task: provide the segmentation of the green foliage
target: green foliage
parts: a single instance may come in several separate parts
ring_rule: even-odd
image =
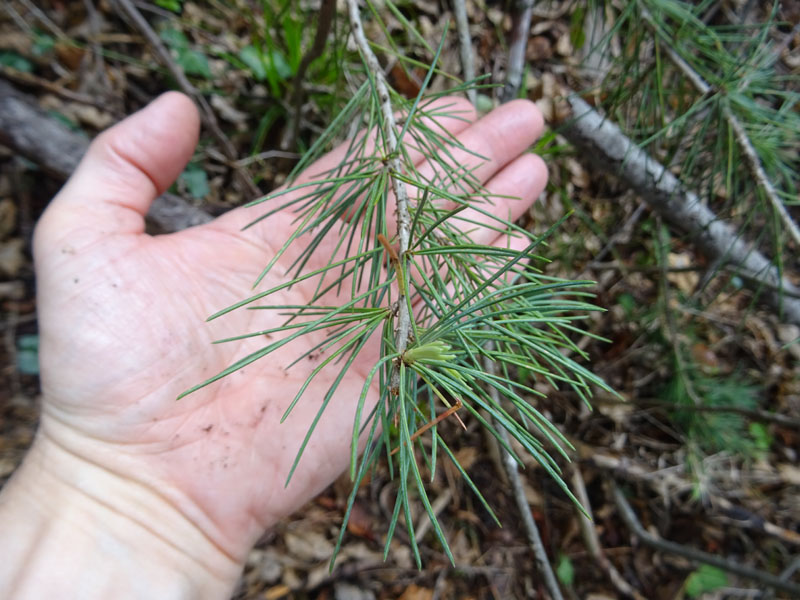
[[[155,4],[160,7],[171,11],[176,13],[180,13],[182,9],[183,0],[155,0]]]
[[[12,68],[22,72],[31,73],[34,68],[33,64],[27,59],[16,52],[9,50],[0,50],[0,65]]]
[[[565,587],[570,588],[573,586],[575,578],[575,571],[574,566],[570,558],[565,554],[561,553],[559,556],[555,571],[558,579]]]
[[[195,163],[190,163],[179,177],[179,182],[185,186],[192,198],[197,199],[201,199],[207,196],[210,192],[207,175],[204,169],[199,165]]]
[[[689,575],[686,580],[684,589],[687,596],[691,598],[697,598],[706,593],[714,591],[727,586],[729,583],[726,572],[716,567],[708,565],[701,565],[698,569]]]
[[[208,79],[212,76],[207,58],[205,54],[197,50],[191,48],[188,40],[184,33],[174,28],[167,28],[161,31],[161,37],[175,55],[177,63],[187,75],[198,76]]]
[[[733,132],[729,116],[738,119],[780,198],[788,205],[798,203],[797,173],[800,168],[800,122],[798,76],[781,74],[776,67],[780,55],[769,33],[775,29],[774,12],[764,22],[716,24],[708,19],[713,2],[690,3],[677,0],[639,0],[616,7],[591,0],[589,6],[601,5],[615,15],[607,33],[589,53],[604,55],[610,65],[597,89],[609,114],[651,153],[680,173],[681,180],[713,206],[717,213],[738,223],[743,233],[759,243],[768,244],[779,265],[787,259],[783,228],[743,157],[742,143]],[[698,77],[710,88],[706,92],[699,90]],[[613,48],[612,39],[622,44],[618,51]]]
[[[749,457],[757,457],[770,447],[770,437],[763,425],[754,423],[749,425],[745,417],[736,410],[755,410],[758,405],[759,387],[738,375],[707,375],[696,369],[680,374],[675,374],[664,391],[664,398],[674,405],[673,419],[694,446],[706,453],[726,451]],[[715,409],[705,412],[697,409],[696,401],[700,401],[700,408]]]
[[[37,334],[26,334],[19,336],[17,343],[17,368],[19,372],[24,375],[39,375],[39,362],[38,358],[39,338]]]
[[[567,281],[541,273],[546,240],[559,223],[539,237],[488,210],[496,201],[453,153],[457,150],[483,159],[435,123],[441,118],[461,118],[456,109],[433,102],[469,87],[463,83],[446,93],[426,93],[442,46],[432,52],[430,68],[417,98],[409,99],[389,88],[393,112],[404,115],[398,126],[396,153],[388,137],[374,73],[364,68],[361,85],[350,93],[350,100],[297,165],[290,177],[289,186],[303,169],[342,139],[349,140],[338,165],[311,181],[272,194],[250,204],[266,206],[257,222],[279,211],[294,211],[298,228],[263,269],[256,287],[294,245],[285,282],[238,302],[209,318],[246,308],[274,311],[287,316],[283,327],[226,338],[219,343],[278,334],[262,347],[185,393],[191,393],[281,349],[297,337],[322,333],[322,340],[292,362],[293,366],[313,353],[324,356],[300,388],[283,416],[287,418],[313,380],[323,371],[334,375],[288,476],[290,480],[317,425],[341,383],[370,339],[380,338],[380,352],[365,379],[353,417],[350,474],[354,484],[345,515],[346,524],[362,479],[382,460],[399,487],[386,541],[386,553],[402,515],[417,564],[421,562],[410,506],[413,497],[423,504],[445,553],[453,560],[445,536],[425,491],[443,453],[453,464],[491,516],[495,514],[441,435],[437,418],[458,411],[484,426],[519,463],[522,459],[497,431],[503,427],[543,468],[574,501],[552,452],[569,461],[570,442],[536,408],[534,399],[542,394],[509,373],[520,368],[556,389],[569,388],[587,403],[594,387],[609,387],[569,356],[588,358],[571,337],[583,334],[579,323],[598,308],[588,303],[590,281]],[[393,185],[399,182],[408,186],[410,198],[409,250],[398,255],[393,248],[387,217]],[[480,219],[492,230],[524,242],[523,251],[475,243],[465,232],[474,229]],[[314,282],[317,290],[306,305],[273,305],[270,296],[301,282]],[[325,265],[309,270],[310,259],[325,240],[337,240]],[[437,169],[435,178],[423,176],[410,156],[411,148]],[[410,318],[408,339],[397,336],[405,307]],[[376,381],[380,393],[376,407],[367,403]],[[367,446],[359,458],[357,441],[365,434]],[[497,375],[486,371],[485,362],[497,364]],[[346,530],[343,524],[336,548],[337,553]],[[489,391],[499,391],[499,402]]]

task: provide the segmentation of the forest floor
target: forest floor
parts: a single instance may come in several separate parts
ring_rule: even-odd
[[[620,488],[647,534],[797,582],[800,557],[800,328],[786,323],[745,289],[732,290],[723,276],[700,286],[708,262],[690,243],[674,239],[665,266],[656,263],[652,233],[659,225],[655,216],[611,175],[588,167],[562,138],[553,138],[561,149],[547,158],[552,181],[526,222],[544,230],[568,210],[574,212],[550,240],[548,273],[597,282],[595,303],[607,310],[586,323],[591,336],[576,340],[590,358],[585,363],[621,395],[598,394],[590,411],[575,395],[538,382],[532,385],[547,395],[535,404],[575,445],[572,464],[563,464],[568,485],[584,489],[594,520],[584,520],[568,498],[531,458],[522,472],[525,495],[566,598],[624,598],[617,575],[642,597],[655,600],[680,598],[791,597],[786,591],[769,592],[765,583],[703,565],[667,547],[651,546],[625,522],[614,491]],[[462,464],[496,512],[504,527],[497,527],[449,463],[441,466],[429,492],[455,556],[455,567],[447,560],[421,509],[416,524],[424,566],[415,568],[404,531],[397,534],[386,562],[381,552],[397,486],[381,468],[358,492],[343,548],[331,573],[328,567],[351,485],[346,474],[306,506],[268,531],[249,557],[236,599],[306,598],[431,600],[435,598],[548,598],[498,456],[473,422],[465,431],[449,419],[440,424]],[[318,60],[296,137],[287,132],[294,108],[288,99],[297,48],[288,33],[266,51],[253,27],[279,24],[309,45],[306,19],[314,3],[286,10],[297,18],[277,17],[274,22],[247,4],[175,2],[136,4],[193,83],[207,98],[236,154],[228,157],[219,140],[204,131],[200,149],[173,192],[214,216],[242,203],[249,192],[236,182],[233,165],[245,170],[263,194],[281,183],[294,163],[294,155],[325,126],[348,81],[346,72]],[[9,0],[0,13],[0,75],[63,124],[89,139],[175,84],[150,42],[106,0],[78,2]],[[38,343],[31,238],[37,218],[64,180],[0,144],[0,484],[11,475],[35,435],[40,397],[36,351]],[[554,2],[535,10],[526,53],[531,69],[522,94],[536,101],[549,119],[557,118],[559,96],[582,85],[570,2]],[[499,4],[467,3],[478,73],[491,73],[491,83],[502,83],[512,19]],[[447,4],[428,0],[401,6],[434,47],[452,16]],[[675,343],[686,349],[696,386],[708,403],[688,405],[676,391]],[[414,96],[425,71],[406,73],[395,64],[388,69],[396,87]],[[443,70],[461,73],[456,33],[451,29],[440,59]],[[788,42],[786,64],[796,72],[800,35]],[[796,247],[794,261],[784,265],[786,277],[800,283]],[[401,29],[396,18],[386,15],[390,33]],[[272,53],[267,61],[242,48]],[[341,15],[333,29],[347,30]],[[437,76],[433,86],[445,87],[446,79]]]

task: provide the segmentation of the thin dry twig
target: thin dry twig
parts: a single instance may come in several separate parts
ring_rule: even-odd
[[[754,247],[743,239],[737,231],[708,208],[695,193],[685,188],[677,177],[633,142],[614,124],[577,96],[571,96],[566,99],[572,110],[573,118],[564,124],[560,131],[572,144],[580,148],[588,159],[606,172],[615,173],[647,202],[666,221],[687,233],[693,242],[713,260],[719,259],[735,267],[745,280],[758,282],[756,289],[763,294],[788,322],[800,325],[800,301],[792,296],[800,294],[800,289],[784,278],[768,259]]]
[[[374,80],[383,118],[381,125],[389,154],[388,165],[392,188],[395,196],[397,227],[399,242],[398,256],[401,263],[405,262],[410,242],[411,219],[409,209],[409,198],[406,186],[396,175],[403,173],[402,153],[398,152],[397,125],[393,111],[388,87],[384,73],[364,33],[357,0],[347,0],[349,19],[356,44]],[[406,284],[402,284],[397,301],[398,313],[398,321],[396,337],[396,351],[401,356],[406,350],[411,330],[411,316],[403,290],[408,288]],[[390,387],[396,390],[399,386],[399,368],[394,368]],[[407,270],[403,268],[397,271],[399,277],[404,277]]]
[[[611,485],[612,495],[620,516],[635,536],[645,544],[660,551],[678,555],[697,562],[708,564],[727,571],[789,593],[796,597],[800,597],[800,584],[786,581],[780,577],[735,561],[666,540],[645,530],[637,518],[635,513],[618,486],[612,480]]]
[[[539,573],[542,577],[545,585],[553,600],[564,600],[555,576],[537,526],[531,512],[525,493],[522,481],[515,458],[504,448],[503,453],[503,462],[529,543],[536,561]],[[496,365],[488,356],[483,356],[484,368],[489,376],[495,376],[497,372]],[[510,446],[510,436],[504,427],[498,425],[496,428],[505,446]],[[493,403],[500,404],[499,393],[495,387],[489,385],[488,389]]]
[[[200,109],[200,113],[203,123],[222,148],[224,154],[231,162],[238,159],[236,150],[232,143],[221,129],[212,108],[205,98],[190,82],[183,71],[176,63],[171,54],[162,41],[136,7],[130,0],[114,0],[120,12],[127,17],[147,40],[159,58],[175,79],[182,91],[194,99]],[[250,199],[260,196],[261,192],[244,169],[240,167],[234,168],[234,172],[244,191],[248,194]]]
[[[512,26],[506,81],[499,98],[502,103],[512,100],[516,97],[522,84],[523,75],[525,64],[525,58],[530,29],[533,10],[534,0],[520,0],[517,9]]]
[[[636,600],[644,600],[643,596],[629,584],[610,561],[603,551],[593,520],[592,509],[586,489],[584,480],[579,466],[574,465],[572,469],[572,489],[586,513],[576,510],[585,544],[590,555],[606,573],[609,579],[616,589],[626,597]]]
[[[453,7],[455,15],[458,36],[460,57],[462,66],[462,72],[464,81],[473,81],[475,77],[474,57],[465,0],[453,0]],[[473,88],[468,88],[466,92],[468,99],[475,106],[477,101],[477,91]]]
[[[69,89],[59,84],[34,74],[18,70],[4,65],[0,65],[0,75],[4,78],[25,86],[34,86],[61,97],[67,100],[93,106],[99,109],[106,109],[103,103],[87,95]]]

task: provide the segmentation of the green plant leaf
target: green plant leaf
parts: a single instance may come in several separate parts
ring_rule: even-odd
[[[179,180],[185,185],[193,199],[201,199],[206,197],[210,192],[207,175],[203,168],[196,164],[190,163],[184,171],[179,175]]]
[[[255,46],[249,45],[242,48],[239,53],[239,58],[250,70],[256,80],[263,81],[266,77],[266,67],[260,51]]]
[[[183,0],[155,0],[155,4],[160,7],[171,11],[176,13],[180,13],[182,9],[182,4]]]
[[[24,375],[39,375],[39,370],[38,350],[39,346],[39,336],[35,334],[26,334],[20,336],[17,341],[17,368],[19,372]]]
[[[574,582],[575,573],[573,564],[570,558],[566,554],[560,553],[556,567],[556,574],[560,582],[566,587],[572,587]]]
[[[188,39],[183,32],[171,27],[167,27],[160,32],[160,37],[170,48],[179,52],[182,50],[188,49],[189,45]]]
[[[8,50],[2,50],[0,53],[0,65],[12,68],[22,72],[31,73],[34,69],[34,65],[27,59],[14,51]]]
[[[43,56],[52,51],[55,45],[55,39],[53,36],[46,34],[36,33],[32,47],[32,53],[37,56]]]
[[[179,52],[177,61],[187,75],[199,76],[210,80],[212,76],[207,58],[204,54],[198,51],[189,49],[185,49]]]
[[[697,598],[703,594],[709,592],[719,589],[728,585],[728,577],[725,571],[709,565],[702,565],[695,571],[688,576],[685,583],[685,593],[691,598]]]

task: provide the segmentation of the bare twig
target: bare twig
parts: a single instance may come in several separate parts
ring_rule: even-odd
[[[720,258],[737,269],[745,279],[763,284],[755,287],[769,287],[762,293],[783,315],[786,320],[800,325],[800,301],[784,293],[800,294],[800,289],[784,278],[765,256],[750,244],[743,240],[736,230],[705,206],[696,194],[688,190],[673,174],[634,143],[615,125],[577,96],[571,96],[566,100],[572,109],[573,119],[564,124],[560,132],[572,143],[583,150],[586,157],[608,172],[615,172],[670,224],[687,232],[692,241],[713,260]]]
[[[620,593],[627,597],[636,600],[644,600],[643,596],[626,581],[604,553],[593,521],[592,510],[583,478],[578,465],[574,465],[572,469],[572,489],[586,513],[577,510],[577,514],[586,547],[589,553],[607,574],[611,582]]]
[[[523,73],[525,64],[525,58],[530,29],[534,0],[519,0],[512,27],[506,82],[500,95],[501,102],[508,102],[516,97],[522,84]]]
[[[722,115],[728,123],[744,155],[748,166],[756,182],[776,212],[795,243],[800,249],[800,229],[794,221],[779,197],[772,183],[766,174],[756,151],[739,119],[735,116],[727,103],[722,103]],[[672,62],[683,72],[697,90],[705,97],[715,93],[725,94],[722,90],[715,90],[679,55],[668,44],[664,44],[663,49]],[[649,25],[654,26],[652,19],[646,10],[643,14]]]
[[[335,14],[336,0],[322,0],[317,23],[317,27],[312,45],[305,54],[298,68],[293,80],[293,91],[291,105],[295,111],[291,123],[286,125],[285,134],[281,142],[281,148],[285,150],[292,144],[296,145],[302,114],[302,107],[305,95],[304,80],[306,71],[310,64],[323,53]]]
[[[405,184],[397,175],[403,173],[402,153],[398,151],[397,126],[391,103],[390,95],[384,73],[364,33],[358,6],[357,0],[347,0],[348,12],[353,35],[362,57],[374,80],[383,118],[381,126],[387,144],[389,173],[396,204],[397,231],[399,240],[398,256],[402,268],[397,269],[398,277],[404,277],[407,272],[405,265],[406,257],[410,242],[411,219],[409,209],[409,197]],[[396,337],[396,351],[401,356],[406,350],[411,329],[411,318],[404,290],[409,288],[406,282],[399,286],[400,290],[397,301],[398,313],[398,321]],[[391,379],[391,389],[399,388],[399,369],[395,368]]]
[[[175,79],[182,91],[194,99],[200,109],[200,113],[203,123],[222,148],[223,152],[228,159],[234,162],[237,158],[236,149],[220,127],[212,108],[205,98],[190,82],[181,68],[176,63],[169,51],[162,41],[136,7],[131,0],[114,0],[118,7],[119,11],[125,15],[147,40],[159,58]],[[262,194],[244,169],[240,167],[233,171],[250,200]]]
[[[473,50],[466,7],[465,0],[453,0],[453,4],[458,36],[463,79],[468,82],[475,79],[475,71]],[[468,99],[475,106],[477,101],[477,91],[473,88],[469,88],[466,92]]]
[[[647,531],[643,528],[630,505],[619,488],[611,481],[613,499],[623,520],[629,528],[644,544],[661,551],[682,556],[690,560],[711,565],[727,571],[759,582],[767,586],[788,592],[795,597],[800,597],[800,584],[783,580],[782,578],[744,564],[663,539]]]
[[[537,564],[538,570],[544,581],[545,585],[553,600],[563,600],[563,596],[556,579],[537,526],[533,517],[525,494],[523,485],[515,458],[504,448],[503,453],[503,462],[529,543]],[[484,355],[484,368],[489,376],[495,376],[497,372],[496,365],[488,356]],[[507,430],[501,426],[497,426],[497,430],[505,446],[510,446],[510,439]],[[493,403],[500,404],[499,394],[496,388],[492,386],[487,386]],[[487,352],[492,345],[491,341],[487,346]]]
[[[0,79],[0,141],[39,165],[53,175],[66,179],[76,167],[88,148],[89,142],[86,138],[72,131],[37,107],[33,100],[18,92],[8,83]],[[211,221],[212,217],[204,211],[191,205],[181,198],[170,194],[164,194],[155,200],[147,217],[163,230],[170,232]]]

